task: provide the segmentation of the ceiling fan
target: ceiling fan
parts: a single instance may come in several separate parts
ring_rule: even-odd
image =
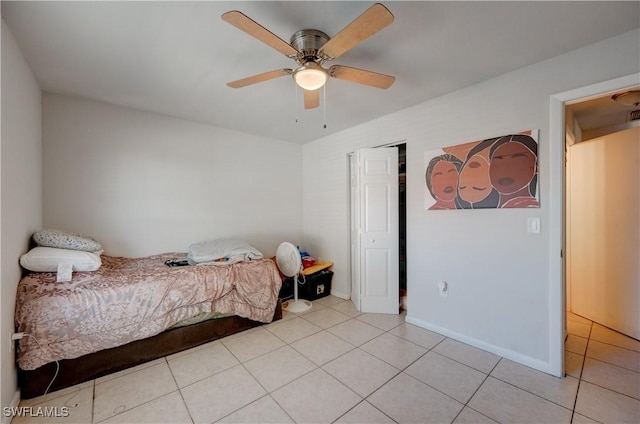
[[[329,77],[345,80],[383,89],[389,88],[395,82],[395,77],[361,69],[336,64],[326,69],[321,65],[325,62],[337,58],[393,22],[394,18],[390,11],[382,4],[376,3],[369,8],[332,38],[323,32],[315,29],[305,29],[295,32],[288,43],[242,13],[236,10],[223,13],[222,19],[297,62],[298,67],[294,69],[288,68],[274,70],[227,83],[231,88],[239,88],[291,74],[295,82],[304,92],[304,109],[319,107],[319,90],[326,82]]]

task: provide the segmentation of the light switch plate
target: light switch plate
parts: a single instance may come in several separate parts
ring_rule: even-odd
[[[527,220],[527,231],[530,233],[534,233],[539,234],[540,232],[540,218],[538,217],[529,217]]]

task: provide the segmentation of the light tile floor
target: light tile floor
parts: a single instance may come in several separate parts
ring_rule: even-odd
[[[492,354],[404,322],[404,315],[359,314],[350,302],[330,296],[314,302],[313,310],[305,314],[286,314],[282,320],[124,371],[24,402],[20,406],[69,407],[70,415],[65,418],[14,418],[13,423],[38,422],[122,423],[292,423],[571,423],[640,423],[640,343],[576,315],[568,313],[568,338],[566,344],[566,378],[556,378]]]

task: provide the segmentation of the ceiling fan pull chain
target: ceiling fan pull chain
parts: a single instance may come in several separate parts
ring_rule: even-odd
[[[297,84],[294,83],[295,88],[294,97],[295,95],[294,106],[295,118],[295,122],[298,123],[298,113],[299,109],[298,102],[298,88]]]
[[[326,121],[326,85],[327,84],[323,85],[323,128],[325,129],[327,128]]]

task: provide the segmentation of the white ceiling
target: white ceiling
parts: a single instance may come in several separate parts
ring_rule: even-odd
[[[395,17],[395,22],[333,62],[396,76],[396,82],[390,89],[384,90],[333,79],[326,86],[326,129],[323,128],[323,107],[304,111],[300,92],[297,100],[293,80],[285,77],[238,89],[228,88],[227,82],[270,70],[292,67],[296,63],[220,19],[220,14],[236,8],[286,41],[298,29],[315,28],[333,36],[373,3],[360,1],[276,2],[12,2],[2,1],[2,14],[44,91],[79,96],[164,114],[282,140],[305,143],[447,93],[631,30],[640,27],[640,2],[520,2],[403,2],[389,1],[383,2]]]

